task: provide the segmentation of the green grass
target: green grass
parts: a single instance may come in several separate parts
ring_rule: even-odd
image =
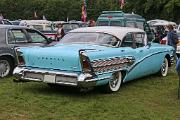
[[[151,76],[147,77],[123,84],[122,88],[118,92],[111,94],[105,94],[99,91],[99,89],[95,89],[86,93],[79,92],[76,88],[63,87],[61,88],[50,88],[47,84],[43,83],[32,82],[16,83],[13,82],[13,77],[0,80],[0,120],[122,120],[120,119],[127,120],[180,120],[180,100],[177,99],[178,83],[178,78],[176,74],[174,69],[170,69],[169,73],[167,77],[160,77],[156,75]]]

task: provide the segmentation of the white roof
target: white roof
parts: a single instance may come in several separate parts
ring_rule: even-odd
[[[169,22],[167,20],[155,19],[156,20],[151,20],[147,21],[147,23],[156,22]]]
[[[151,20],[146,23],[148,23],[152,26],[165,26],[170,24],[176,26],[176,23],[174,22],[169,21],[165,20],[155,19],[156,20]]]
[[[162,26],[171,25],[175,25],[176,27],[176,23],[174,22],[158,22],[153,25],[153,26],[157,26],[161,25]]]
[[[137,28],[126,27],[122,27],[106,26],[97,26],[95,27],[87,27],[79,28],[69,31],[72,32],[92,32],[105,33],[110,34],[117,37],[122,40],[122,39],[127,33],[132,32],[145,32],[141,29]]]
[[[20,25],[38,25],[47,24],[51,24],[53,22],[46,20],[21,20],[20,23]]]

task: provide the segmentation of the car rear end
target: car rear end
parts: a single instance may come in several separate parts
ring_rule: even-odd
[[[17,79],[21,79],[29,81],[43,82],[53,84],[58,84],[72,86],[78,86],[83,87],[96,86],[96,81],[98,80],[97,75],[93,74],[93,70],[90,64],[89,58],[86,55],[84,50],[78,49],[74,49],[68,50],[68,48],[64,48],[64,46],[62,46],[58,47],[59,50],[58,52],[54,52],[52,51],[57,51],[56,49],[57,47],[51,47],[51,49],[43,48],[39,48],[40,50],[37,48],[16,48],[16,54],[18,62],[18,67],[16,67],[13,73]],[[41,51],[44,49],[44,52]],[[66,54],[64,54],[65,52],[66,50]]]

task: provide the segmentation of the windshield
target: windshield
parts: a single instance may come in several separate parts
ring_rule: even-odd
[[[60,43],[65,44],[70,44],[74,43],[75,44],[77,43],[80,44],[78,43],[83,44],[93,44],[107,46],[116,46],[118,42],[118,39],[115,37],[111,35],[103,33],[70,33],[66,35],[61,39]]]

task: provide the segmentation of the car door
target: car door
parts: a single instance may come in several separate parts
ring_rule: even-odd
[[[149,75],[147,74],[152,74],[151,68],[149,68],[149,63],[150,65],[149,61],[150,62],[148,58],[149,58],[151,54],[151,50],[150,49],[148,45],[147,47],[147,38],[145,33],[143,32],[133,32],[135,33],[131,33],[131,35],[133,40],[132,47],[134,52],[133,56],[135,57],[135,63],[132,65],[128,71],[128,73],[126,77],[125,78],[126,81],[130,80],[144,76]]]
[[[7,29],[6,30],[6,52],[7,50],[9,54],[13,55],[13,57],[15,57],[15,53],[14,48],[17,47],[25,46],[28,41],[27,37],[24,31],[22,30],[24,29],[16,28],[12,28],[14,29],[9,28]]]
[[[150,51],[149,47],[147,45],[147,41],[146,34],[142,32],[143,33],[139,32],[137,33],[133,33],[134,41],[135,43],[136,57],[137,62],[134,67],[135,70],[132,70],[137,74],[136,77],[137,78],[147,75],[150,73],[150,70],[148,66],[149,66],[149,62],[148,64],[149,61],[147,61],[147,57],[151,54]]]

